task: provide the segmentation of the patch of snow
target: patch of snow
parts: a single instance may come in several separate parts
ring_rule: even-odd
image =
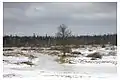
[[[93,48],[85,46],[87,48],[80,48],[76,49],[74,48],[73,47],[72,52],[76,51],[80,52],[85,55],[84,56],[80,56],[72,58],[67,58],[76,63],[74,64],[67,64],[69,63],[60,64],[55,60],[59,58],[56,56],[51,56],[47,54],[44,54],[44,52],[48,53],[53,52],[55,52],[51,50],[47,50],[45,47],[42,54],[41,53],[37,53],[33,51],[28,51],[22,52],[26,54],[30,54],[38,57],[30,60],[28,57],[22,56],[17,57],[13,56],[3,56],[4,62],[3,68],[3,72],[4,80],[12,80],[16,78],[21,78],[20,80],[26,79],[27,78],[31,78],[28,80],[36,80],[40,79],[44,80],[56,80],[63,79],[61,80],[69,79],[78,80],[76,79],[83,80],[107,80],[105,79],[112,80],[118,80],[116,79],[117,71],[117,66],[113,64],[109,63],[101,63],[99,62],[106,61],[110,61],[116,63],[117,63],[116,56],[103,56],[102,59],[94,60],[89,60],[92,58],[84,57],[87,55],[95,52],[99,52],[102,54],[107,54],[112,51],[115,52],[117,51],[113,50],[105,50],[105,48],[97,47],[96,49],[95,47]],[[36,65],[34,66],[30,66],[26,64],[22,64],[18,65],[17,64],[13,64],[11,63],[23,62],[27,62],[25,61],[30,61]],[[86,61],[83,65],[83,63],[79,63],[80,60],[84,60],[93,63],[87,63]],[[21,50],[14,48],[17,50],[15,50],[16,52]],[[101,64],[97,64],[94,62],[97,62]],[[90,48],[93,51],[89,51]]]

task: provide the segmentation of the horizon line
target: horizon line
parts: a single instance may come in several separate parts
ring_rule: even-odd
[[[54,35],[47,35],[49,34],[42,35],[38,35],[33,33],[33,35],[23,35],[11,34],[7,34],[3,35],[3,37],[6,36],[17,36],[21,37],[28,36],[34,36],[35,34],[36,38],[38,36],[44,36],[57,37]],[[97,36],[110,35],[117,35],[117,33],[108,33],[104,34],[93,34],[87,35],[89,34],[82,35],[77,34],[79,35],[70,35],[73,36]]]

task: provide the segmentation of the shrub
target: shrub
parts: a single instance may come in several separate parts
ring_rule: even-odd
[[[97,60],[97,58],[93,57],[92,56],[91,60]]]
[[[71,53],[72,52],[71,48],[67,47],[63,47],[63,50],[61,50],[65,53]]]
[[[18,57],[20,55],[12,52],[8,52],[10,53],[3,53],[3,56],[14,56]]]
[[[99,58],[101,59],[102,57],[103,56],[99,54],[101,53],[96,52],[95,53],[89,54],[85,57],[88,57]]]
[[[21,49],[22,51],[26,51],[30,49]]]
[[[51,52],[50,55],[59,55],[59,52]]]
[[[73,54],[81,54],[81,52],[73,51],[75,52],[70,53]]]
[[[108,56],[116,56],[116,52],[109,52]]]
[[[94,51],[90,49],[89,49],[88,51]]]
[[[105,48],[107,46],[103,45],[102,44],[102,48]]]
[[[85,46],[84,45],[80,45],[80,48],[85,48]]]
[[[13,51],[15,49],[3,49],[3,51]]]
[[[73,46],[71,47],[73,48],[80,48],[80,45],[75,45]]]
[[[115,47],[111,47],[111,50],[115,50]]]
[[[58,59],[55,60],[61,64],[66,63],[68,63],[68,60],[65,59],[68,58],[66,55],[61,55],[61,57],[60,55]]]
[[[17,65],[22,64],[26,64],[31,66],[34,65],[32,62],[28,61],[24,62],[19,62],[14,64],[19,64]]]
[[[38,57],[32,55],[28,55],[29,59],[33,59]]]
[[[62,50],[62,47],[52,47],[48,50]]]
[[[109,50],[108,46],[106,49],[105,47],[105,50]]]

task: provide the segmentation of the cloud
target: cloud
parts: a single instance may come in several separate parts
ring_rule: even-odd
[[[114,2],[108,3],[110,2],[98,3],[59,3],[20,3],[10,3],[6,2],[8,3],[4,3],[4,34],[17,34],[17,32],[20,32],[24,34],[25,35],[30,35],[34,32],[44,35],[45,33],[45,32],[49,35],[53,35],[53,32],[56,31],[58,26],[63,23],[67,25],[75,34],[84,34],[94,32],[94,34],[107,33],[116,33],[116,21],[117,17],[116,12],[117,7],[116,9],[117,4]],[[92,31],[88,31],[91,29],[92,27]],[[82,31],[83,30],[85,31]]]

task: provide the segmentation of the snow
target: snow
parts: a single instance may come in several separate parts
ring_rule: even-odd
[[[84,56],[88,54],[90,54],[98,51],[99,52],[102,54],[107,54],[112,51],[115,52],[116,52],[116,48],[115,50],[105,50],[105,48],[101,48],[99,47],[95,48],[91,48],[87,47],[89,48],[84,48],[72,49],[72,52],[76,51],[80,52],[85,55],[83,56],[80,56],[72,58],[70,58],[68,59],[74,62],[74,64],[64,63],[65,64],[60,64],[55,60],[59,58],[56,56],[47,55],[50,53],[49,52],[54,52],[49,50],[48,51],[45,47],[43,51],[47,52],[49,53],[47,54],[45,54],[34,51],[21,51],[26,54],[30,54],[38,57],[31,59],[29,57],[23,56],[3,56],[4,62],[3,69],[4,67],[3,74],[4,80],[12,80],[17,78],[21,78],[21,80],[28,78],[31,78],[28,80],[36,80],[40,79],[45,80],[53,80],[54,77],[54,80],[58,80],[63,79],[61,80],[67,79],[71,79],[75,80],[79,79],[84,80],[111,80],[115,79],[117,80],[117,68],[116,64],[117,64],[116,56],[103,56],[102,59],[94,60],[89,60],[92,59]],[[27,62],[29,61],[31,62],[35,65],[21,64],[14,64],[16,63],[23,62]],[[20,51],[20,48],[15,48],[14,52],[16,52]],[[5,51],[5,53],[9,52],[10,51]],[[89,51],[89,49],[92,49],[92,51]],[[79,62],[82,60],[84,62]]]

